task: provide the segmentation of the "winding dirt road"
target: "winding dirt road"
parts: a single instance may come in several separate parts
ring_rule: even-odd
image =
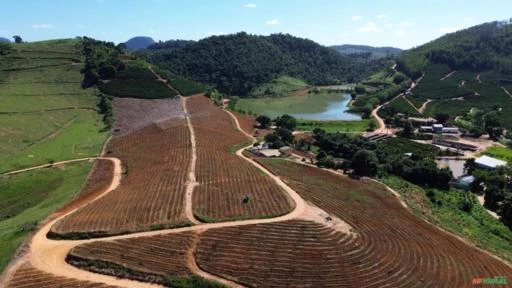
[[[30,242],[28,252],[7,270],[0,286],[6,285],[12,277],[17,268],[28,262],[35,268],[53,275],[71,278],[79,280],[104,283],[108,285],[127,287],[162,287],[158,285],[120,278],[95,273],[79,269],[69,264],[65,260],[71,249],[79,245],[99,241],[111,241],[119,239],[128,239],[149,236],[194,231],[199,234],[210,229],[280,222],[299,218],[319,222],[318,215],[329,215],[324,211],[319,214],[319,208],[310,206],[291,188],[278,177],[274,175],[260,164],[241,154],[248,146],[238,150],[236,154],[255,166],[272,179],[284,190],[295,203],[294,209],[288,214],[274,218],[243,220],[204,224],[194,219],[197,225],[187,227],[143,232],[85,240],[58,240],[48,239],[47,235],[53,225],[68,215],[108,194],[120,185],[122,176],[122,167],[120,159],[109,157],[95,157],[70,160],[54,163],[54,165],[90,160],[100,159],[111,160],[114,164],[114,175],[108,188],[95,198],[83,203],[72,210],[48,222],[35,233]],[[192,249],[189,253],[189,269],[195,274],[207,279],[219,282],[230,287],[244,287],[237,283],[211,274],[200,269],[195,261],[194,252]],[[187,214],[193,217],[191,197],[195,183],[195,164],[190,167],[185,205]],[[255,139],[241,128],[238,121],[234,115],[226,111],[232,118],[238,130],[253,140]],[[13,174],[48,167],[47,163],[40,166],[9,172]],[[195,138],[192,125],[187,116],[187,122],[190,128],[193,148],[195,146]],[[197,150],[193,149],[191,162],[195,162]],[[186,110],[186,99],[183,105]],[[342,225],[349,225],[343,222]]]

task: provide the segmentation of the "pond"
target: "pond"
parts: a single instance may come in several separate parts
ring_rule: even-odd
[[[347,112],[351,98],[349,94],[343,93],[334,93],[327,91],[321,91],[317,93],[312,93],[302,96],[281,97],[271,98],[246,98],[238,100],[237,108],[247,112],[250,111],[258,115],[265,115],[272,118],[285,114],[288,114],[300,119],[323,121],[357,121],[362,119],[359,115]]]
[[[322,121],[341,121],[339,120],[348,121],[356,121],[362,119],[360,115],[352,113],[347,112],[351,98],[348,94],[343,100],[339,101],[340,100],[333,101],[327,104],[324,111],[315,113],[296,113],[290,114],[299,119],[315,120]]]

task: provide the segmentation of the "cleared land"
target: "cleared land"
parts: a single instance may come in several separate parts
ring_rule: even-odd
[[[300,165],[281,160],[259,160],[271,170],[282,177],[306,200],[344,220],[352,226],[355,235],[330,233],[310,227],[305,223],[284,223],[255,225],[241,229],[237,227],[206,231],[198,244],[197,260],[200,267],[209,272],[250,286],[281,287],[283,282],[293,286],[338,287],[382,287],[388,285],[394,287],[465,287],[471,285],[471,280],[479,275],[497,275],[512,276],[512,270],[509,266],[420,220],[402,206],[393,194],[385,190],[383,186],[368,180],[357,181],[314,168]]]
[[[151,125],[155,123],[165,122],[170,116],[180,118],[185,118],[184,114],[182,110],[181,103],[179,98],[171,99],[151,99],[119,98],[114,98],[112,102],[115,113],[115,122],[113,126],[114,135],[123,135]]]
[[[96,111],[96,91],[92,89],[83,90],[80,86],[82,78],[80,71],[83,64],[73,65],[73,63],[82,61],[77,40],[56,40],[13,45],[10,53],[0,58],[0,138],[4,140],[0,144],[0,172],[18,169],[55,161],[92,156],[96,156],[108,134],[99,132],[103,127],[101,117]],[[55,66],[49,66],[52,62]]]
[[[30,266],[30,264],[23,264],[16,272],[11,281],[7,284],[6,288],[67,288],[71,287],[92,288],[113,288],[116,286],[110,286],[99,283],[90,282],[86,281],[81,281],[69,278],[63,277],[58,277],[38,270]]]
[[[186,105],[189,112],[197,143],[197,160],[196,177],[198,184],[194,189],[193,198],[193,203],[194,214],[201,220],[206,222],[228,220],[226,219],[264,218],[276,216],[289,212],[292,208],[292,202],[276,184],[250,164],[228,150],[233,146],[250,140],[236,129],[229,115],[216,107],[208,98],[201,96],[193,96],[187,100]]]
[[[174,118],[175,109],[170,109],[168,113],[168,119],[131,133],[120,136],[114,136],[108,144],[106,150],[109,157],[119,158],[123,163],[125,176],[120,187],[91,204],[75,212],[56,224],[52,229],[52,233],[64,237],[89,237],[125,233],[129,232],[187,225],[188,223],[184,214],[183,205],[191,148],[189,131],[181,114]],[[116,111],[114,105],[114,116],[123,119],[129,116],[122,115],[126,110]],[[141,112],[148,113],[148,109],[141,109]],[[142,114],[137,117],[147,117]]]
[[[307,93],[307,89],[308,85],[303,81],[299,79],[287,76],[282,76],[275,79],[268,83],[261,84],[255,88],[250,92],[251,96],[258,97],[277,97],[286,96],[293,92],[297,92],[303,90]]]

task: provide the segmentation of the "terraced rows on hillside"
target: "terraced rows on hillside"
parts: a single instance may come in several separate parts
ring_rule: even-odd
[[[169,227],[182,226],[188,224],[184,212],[183,203],[191,150],[190,135],[184,118],[178,113],[174,115],[175,109],[170,109],[167,120],[154,123],[150,121],[146,121],[146,127],[127,134],[113,137],[108,144],[106,150],[107,156],[119,158],[124,166],[124,178],[120,187],[89,205],[80,209],[56,224],[52,229],[52,233],[66,237],[82,237],[107,235]],[[117,114],[115,110],[113,114],[123,118],[128,116],[121,115],[124,110]],[[139,111],[147,112],[145,108]]]
[[[198,244],[197,261],[201,268],[211,273],[254,287],[281,287],[282,283],[292,286],[337,287],[469,287],[473,278],[498,275],[512,277],[512,268],[484,253],[420,220],[401,206],[394,196],[385,190],[383,186],[367,180],[357,181],[314,168],[282,161],[260,160],[269,169],[280,176],[306,200],[344,220],[352,226],[356,235],[338,235],[310,227],[305,223],[286,223],[264,224],[247,227],[234,227],[206,231]]]
[[[68,288],[72,287],[89,288],[115,288],[115,286],[111,286],[100,283],[96,283],[87,281],[81,281],[65,277],[58,277],[38,270],[34,268],[29,264],[23,264],[16,272],[11,281],[7,284],[5,288]]]
[[[197,143],[197,165],[196,176],[198,184],[194,189],[193,198],[193,207],[195,215],[204,221],[219,221],[232,219],[279,216],[292,210],[292,202],[287,196],[272,180],[265,176],[248,162],[235,155],[232,147],[241,143],[250,143],[248,139],[239,131],[235,127],[230,116],[213,105],[210,100],[202,96],[193,96],[186,101]]]

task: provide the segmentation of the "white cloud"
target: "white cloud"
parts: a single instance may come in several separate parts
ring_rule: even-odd
[[[394,31],[394,33],[396,36],[400,36],[401,37],[406,36],[406,31],[403,29],[398,29]]]
[[[243,6],[246,8],[256,8],[256,4],[252,3],[249,3]]]
[[[414,25],[414,23],[409,21],[402,21],[404,22],[400,22],[398,25],[402,27],[408,27]]]
[[[361,16],[355,15],[356,16],[352,16],[351,19],[351,20],[355,21],[359,21],[363,18]]]
[[[55,27],[51,24],[42,23],[40,24],[32,24],[32,28],[35,29],[49,29]]]
[[[345,33],[340,34],[345,37],[350,35],[348,34],[350,33],[343,32]]]
[[[395,26],[392,24],[388,23],[384,25],[386,26],[384,27],[388,28],[392,28]]]
[[[439,30],[443,33],[450,33],[454,32],[458,30],[458,28],[454,27],[444,27]]]
[[[372,32],[381,32],[381,31],[374,22],[369,22],[359,28],[358,31],[359,32],[363,33]]]
[[[383,19],[387,18],[390,16],[387,14],[380,14],[376,16],[378,17],[376,18]]]
[[[280,24],[280,21],[276,19],[274,19],[266,21],[266,24],[269,25],[276,25]]]
[[[464,21],[468,21],[469,22],[473,20],[473,18],[471,17],[464,17],[463,19]]]
[[[157,31],[151,28],[151,29],[148,30],[148,33],[152,35],[154,35],[158,32]]]

